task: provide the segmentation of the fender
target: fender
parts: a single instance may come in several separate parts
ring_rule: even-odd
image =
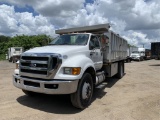
[[[81,54],[77,54],[79,55],[74,55],[71,57],[70,57],[63,62],[60,69],[58,71],[54,78],[55,79],[63,79],[70,80],[81,79],[82,76],[87,68],[91,67],[95,69],[93,61],[88,57],[87,56],[89,55]],[[63,71],[64,67],[81,67],[81,71],[79,75],[69,75],[63,74]]]

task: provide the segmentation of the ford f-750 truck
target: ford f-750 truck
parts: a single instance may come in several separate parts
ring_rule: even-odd
[[[110,28],[109,24],[102,24],[98,25],[64,29],[54,31],[60,35],[55,39],[47,46],[41,47],[37,47],[27,51],[22,54],[19,63],[19,68],[15,69],[15,73],[13,76],[13,84],[18,88],[22,89],[23,92],[28,95],[32,95],[33,93],[56,94],[70,94],[71,101],[73,105],[78,108],[83,109],[87,107],[91,102],[94,87],[101,84],[107,77],[111,77],[115,75],[119,78],[123,77],[124,73],[124,62],[126,58],[127,54],[127,41],[109,29]]]

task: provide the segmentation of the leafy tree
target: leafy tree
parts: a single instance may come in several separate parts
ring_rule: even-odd
[[[0,56],[4,56],[5,53],[6,55],[8,48],[13,47],[23,47],[25,51],[26,50],[27,50],[31,48],[43,46],[47,45],[50,41],[51,43],[52,38],[50,36],[44,35],[34,35],[30,36],[26,35],[19,35],[12,37],[4,36],[0,36]]]
[[[6,48],[8,41],[9,43],[10,37],[5,36],[1,35],[0,35],[0,54],[2,54],[6,52]]]

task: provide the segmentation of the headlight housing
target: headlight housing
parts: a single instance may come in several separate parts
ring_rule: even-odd
[[[79,67],[65,67],[64,70],[64,74],[73,75],[79,75],[81,70],[81,68]]]

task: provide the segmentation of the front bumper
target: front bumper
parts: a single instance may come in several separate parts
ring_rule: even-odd
[[[35,92],[39,93],[50,94],[70,94],[76,92],[78,84],[78,80],[54,80],[48,81],[41,79],[36,79],[32,78],[20,77],[19,75],[15,75],[14,73],[13,78],[13,85],[18,88],[26,90]]]
[[[132,60],[140,60],[140,58],[138,57],[131,57]]]

